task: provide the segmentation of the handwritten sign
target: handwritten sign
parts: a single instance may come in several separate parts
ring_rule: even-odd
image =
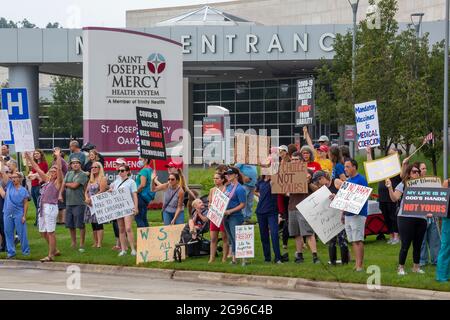
[[[280,164],[279,169],[277,174],[271,176],[272,193],[276,194],[295,193],[308,193],[307,172],[307,163],[298,161],[296,162],[284,162]]]
[[[10,127],[9,122],[8,110],[0,110],[0,140],[3,141],[10,141],[11,139]]]
[[[12,121],[12,125],[15,142],[15,152],[21,152],[34,151],[35,149],[33,133],[31,121],[29,118],[24,120],[16,120]]]
[[[218,228],[221,224],[230,198],[218,189],[216,187],[216,189],[213,195],[211,205],[210,203],[209,208],[207,216],[211,222],[213,222]]]
[[[330,207],[331,202],[330,197],[331,193],[326,186],[322,186],[321,188],[306,198],[296,206],[299,211],[304,217],[323,243],[326,244],[343,230],[344,230],[344,225],[341,221],[341,211]]]
[[[101,224],[125,217],[133,214],[134,203],[130,193],[126,188],[120,188],[111,192],[105,192],[95,195],[91,197],[92,203],[92,213],[96,215],[97,220],[99,224]]]
[[[403,197],[402,213],[405,214],[423,215],[432,214],[438,217],[447,217],[449,197],[450,196],[449,189],[445,188],[424,188],[410,187],[405,190]]]
[[[137,249],[136,264],[154,261],[167,262],[174,261],[174,246],[180,242],[181,233],[184,227],[184,224],[179,224],[177,225],[173,225],[153,227],[141,228],[137,228]],[[182,247],[182,259],[185,259],[185,247]]]
[[[239,133],[235,133],[235,142],[234,157],[235,163],[249,164],[256,165],[265,165],[267,162],[267,158],[269,154],[270,146],[270,137],[261,135],[247,134]]]
[[[357,129],[358,150],[364,149],[367,147],[375,147],[380,145],[380,137],[378,117],[377,110],[377,101],[371,101],[359,104],[355,104],[355,118]]]
[[[236,258],[254,258],[254,225],[242,225],[240,226],[236,226],[236,246],[235,250]]]
[[[364,163],[365,170],[368,183],[372,183],[382,181],[388,178],[391,178],[400,174],[401,172],[401,166],[399,158],[398,153],[379,159],[365,162]]]
[[[441,179],[438,177],[424,177],[422,178],[410,180],[406,182],[406,187],[422,187],[441,188],[442,186]]]
[[[349,212],[355,214],[359,214],[364,205],[368,199],[372,191],[372,188],[367,187],[351,183],[345,181],[334,198],[330,205],[333,208]]]

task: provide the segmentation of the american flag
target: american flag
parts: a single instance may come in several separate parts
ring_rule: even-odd
[[[424,144],[430,141],[433,141],[433,133],[431,132],[426,136],[425,137],[423,142]]]

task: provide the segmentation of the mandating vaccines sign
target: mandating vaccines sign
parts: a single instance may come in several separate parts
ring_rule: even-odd
[[[365,103],[355,104],[355,118],[357,129],[358,150],[364,149],[368,147],[376,147],[380,145],[380,135],[376,101],[370,101]]]

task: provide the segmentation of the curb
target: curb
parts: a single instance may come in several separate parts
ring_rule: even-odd
[[[410,299],[425,300],[450,300],[450,292],[383,286],[379,289],[375,290],[369,290],[366,285],[359,284],[315,281],[300,278],[248,275],[200,271],[189,271],[168,269],[146,268],[101,265],[55,262],[49,263],[43,263],[34,261],[6,260],[0,260],[0,267],[36,269],[43,270],[66,271],[69,266],[77,265],[81,271],[89,273],[99,273],[111,275],[119,274],[122,275],[137,275],[157,279],[169,279],[179,281],[216,284],[247,286],[279,290],[286,290],[319,294],[334,298],[360,300],[373,299],[390,300],[395,299],[406,300]]]

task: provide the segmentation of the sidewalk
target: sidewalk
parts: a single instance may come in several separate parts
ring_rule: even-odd
[[[66,270],[68,266],[75,265],[79,266],[82,272],[90,273],[115,274],[135,276],[143,276],[151,278],[170,279],[177,281],[191,282],[218,283],[231,286],[235,285],[257,287],[262,287],[270,289],[290,290],[295,291],[321,294],[340,299],[346,299],[361,300],[368,299],[372,300],[377,299],[417,299],[421,300],[436,299],[450,300],[450,292],[445,292],[383,286],[378,290],[369,290],[366,285],[345,283],[314,281],[296,278],[264,276],[242,275],[225,273],[198,271],[186,271],[166,269],[159,269],[115,266],[86,264],[76,264],[55,262],[49,263],[44,263],[32,261],[6,260],[0,260],[0,267],[13,268],[36,269],[62,271]]]

